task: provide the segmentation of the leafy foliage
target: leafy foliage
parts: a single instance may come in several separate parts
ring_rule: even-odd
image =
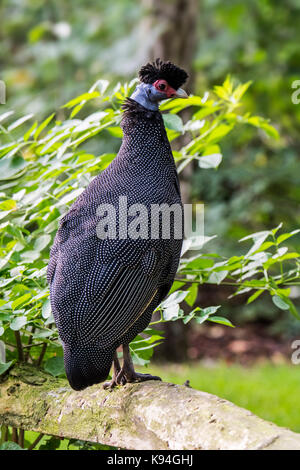
[[[201,94],[215,84],[221,84],[225,76],[230,72],[233,80],[253,81],[243,98],[244,108],[253,113],[272,118],[280,134],[280,139],[276,140],[259,129],[255,130],[252,126],[240,127],[232,132],[223,143],[223,163],[217,172],[211,170],[206,172],[196,168],[191,183],[191,190],[194,200],[205,200],[206,207],[205,218],[207,233],[219,233],[210,245],[211,250],[231,256],[235,255],[241,246],[237,241],[252,232],[257,232],[277,226],[283,221],[285,231],[290,232],[299,225],[299,204],[300,200],[299,183],[299,120],[300,106],[292,102],[292,83],[300,77],[298,69],[299,53],[297,47],[299,36],[298,23],[300,10],[298,1],[289,1],[284,4],[267,0],[260,0],[224,2],[220,0],[204,0],[199,8],[198,49],[194,64],[197,92]],[[265,297],[258,304],[254,303],[245,308],[241,297],[228,302],[224,309],[234,321],[241,317],[246,321],[267,322],[273,331],[283,334],[298,334],[300,330],[293,317],[280,314],[274,304]],[[293,288],[293,300],[299,306],[300,300],[299,291]],[[300,250],[300,239],[298,235],[292,241],[296,251]],[[225,289],[216,289],[216,296],[221,297]]]

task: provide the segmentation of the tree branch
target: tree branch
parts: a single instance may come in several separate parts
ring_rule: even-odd
[[[189,449],[300,449],[300,435],[289,430],[265,421],[246,410],[218,397],[184,386],[152,381],[136,384],[129,384],[111,392],[103,390],[101,385],[92,386],[81,392],[76,392],[71,389],[65,379],[57,379],[28,364],[21,364],[12,368],[0,381],[0,424],[35,431],[45,434],[96,442],[127,449]]]
[[[16,341],[17,348],[18,354],[18,358],[20,362],[24,362],[24,356],[22,343],[20,333],[19,331],[15,331],[14,333]]]

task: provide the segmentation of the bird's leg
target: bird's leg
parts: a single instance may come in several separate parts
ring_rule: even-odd
[[[117,351],[115,351],[113,358],[113,373],[111,381],[108,381],[103,384],[103,388],[106,389],[111,389],[118,385],[117,378],[121,371],[121,368],[119,360],[117,355]]]
[[[122,345],[123,351],[123,366],[119,375],[118,378],[125,377],[125,381],[128,382],[140,382],[150,380],[161,380],[161,378],[157,376],[153,376],[150,374],[143,374],[135,372],[134,367],[130,353],[129,346],[128,344],[124,344]]]

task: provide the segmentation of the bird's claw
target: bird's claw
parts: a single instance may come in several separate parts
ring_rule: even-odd
[[[104,388],[102,389],[108,390],[112,390],[116,385],[115,380],[112,379],[111,381],[108,381],[104,383],[102,387]]]
[[[163,380],[160,377],[151,375],[152,374],[148,374],[136,373],[132,374],[126,377],[128,383],[141,382],[151,380],[155,380],[159,381]]]
[[[111,390],[117,386],[124,385],[128,382],[127,381],[123,370],[120,370],[118,374],[114,375],[111,380],[112,381],[108,381],[103,384],[103,388]]]
[[[133,373],[135,374],[126,374],[122,369],[118,374],[117,376],[113,377],[111,381],[106,382],[103,384],[103,388],[106,389],[111,390],[117,386],[124,385],[128,383],[136,383],[151,380],[161,381],[162,379],[160,377],[149,374]]]

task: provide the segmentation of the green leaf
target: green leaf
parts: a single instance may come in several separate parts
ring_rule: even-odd
[[[281,229],[283,224],[282,221],[278,226],[271,230],[272,234],[276,235],[277,231]]]
[[[266,133],[269,137],[276,139],[274,140],[279,140],[279,134],[276,128],[271,125],[267,122],[266,121],[262,123],[261,122],[260,126]]]
[[[199,167],[205,169],[213,168],[217,168],[220,164],[222,160],[222,154],[218,153],[214,154],[208,155],[206,155],[199,158],[198,161]]]
[[[45,319],[49,318],[51,314],[51,307],[50,300],[48,299],[43,303],[42,310],[42,317]]]
[[[163,317],[165,321],[169,321],[174,319],[178,317],[180,309],[179,304],[173,304],[163,308]]]
[[[247,236],[239,240],[239,242],[245,241],[249,239],[252,239],[254,243],[250,250],[249,250],[245,256],[246,257],[248,257],[259,249],[266,239],[270,234],[270,231],[264,231],[260,232],[257,232]]]
[[[106,130],[114,137],[121,138],[123,137],[123,132],[121,128],[119,127],[108,127]]]
[[[233,126],[231,125],[224,124],[220,124],[208,135],[207,140],[208,143],[217,142],[221,140],[224,137],[231,131]]]
[[[281,296],[285,296],[283,297],[287,298],[289,297],[291,293],[291,289],[289,288],[277,288],[276,291],[277,295]],[[285,299],[283,300],[287,300],[289,299]]]
[[[29,129],[24,135],[24,140],[26,143],[33,132],[36,128],[38,123],[36,120],[31,127]]]
[[[200,315],[196,315],[192,317],[197,324],[201,324],[208,320],[209,316],[209,314],[204,314],[203,311]]]
[[[30,250],[28,250],[23,252],[22,251],[21,256],[22,262],[29,263],[31,263],[38,259],[40,257],[40,253],[36,251]]]
[[[12,309],[14,310],[22,304],[24,303],[31,298],[31,294],[29,293],[27,293],[18,298],[14,301],[12,303]]]
[[[249,304],[256,300],[264,291],[265,293],[265,290],[257,290],[254,294],[249,297],[247,301],[247,304]]]
[[[184,131],[188,131],[193,132],[199,131],[204,125],[205,124],[205,120],[201,120],[193,119],[189,121],[184,125]]]
[[[239,102],[240,100],[247,90],[252,83],[252,81],[249,81],[243,84],[238,85],[234,91],[232,95],[235,101]]]
[[[277,130],[271,125],[269,124],[267,120],[259,116],[250,116],[252,117],[248,118],[248,123],[254,126],[262,129],[266,132],[268,136],[277,140],[279,139],[279,134]]]
[[[224,271],[213,272],[209,277],[207,281],[208,283],[217,284],[221,284],[222,281],[227,277],[228,273],[228,271]]]
[[[285,233],[281,235],[277,238],[277,244],[283,243],[282,242],[300,232],[300,229],[297,229],[289,233]]]
[[[169,297],[160,304],[161,308],[167,308],[171,306],[176,305],[183,301],[187,295],[189,293],[185,291],[177,291],[170,295],[169,296]]]
[[[217,306],[213,306],[207,307],[203,309],[202,310],[203,314],[208,315],[214,314],[221,306],[219,305]]]
[[[80,103],[84,101],[85,102],[91,100],[100,96],[100,94],[98,91],[94,91],[92,92],[88,92],[76,97],[68,102],[62,107],[71,108]]]
[[[204,258],[202,254],[201,256],[195,259],[188,263],[185,269],[198,270],[203,270],[211,267],[214,265],[214,261],[213,260],[208,258]]]
[[[63,357],[52,357],[46,361],[44,368],[45,371],[49,373],[53,376],[56,377],[65,375],[64,362]]]
[[[13,123],[8,127],[8,131],[10,132],[21,125],[25,122],[30,119],[34,116],[33,114],[29,114],[19,119]]]
[[[227,319],[223,317],[217,316],[212,316],[208,318],[208,322],[209,321],[216,323],[222,324],[230,327],[234,327],[234,325]]]
[[[83,192],[84,188],[80,188],[73,190],[68,193],[61,199],[60,200],[58,205],[60,206],[68,203],[76,198]]]
[[[163,114],[163,118],[165,126],[169,129],[172,130],[179,132],[183,132],[183,124],[182,120],[178,115],[174,114]]]
[[[10,110],[12,111],[8,111],[0,115],[0,122],[2,122],[8,118],[9,116],[13,115],[15,111],[14,111]]]
[[[19,330],[25,326],[27,322],[27,317],[25,316],[19,316],[14,318],[10,325],[10,329],[14,331],[18,331]]]
[[[59,448],[61,444],[61,439],[54,436],[51,436],[50,438],[44,439],[43,444],[39,446],[39,450],[54,450],[59,449]]]
[[[11,159],[12,155],[6,155],[5,157],[0,160],[0,179],[1,181],[10,179],[10,178],[14,177],[14,178],[18,176],[21,172],[28,164],[21,156],[17,155],[13,155],[13,159],[12,157]],[[16,153],[21,147],[21,144],[15,148]]]
[[[23,451],[24,449],[16,443],[9,441],[5,442],[0,445],[0,450],[21,450]]]
[[[40,329],[37,333],[34,333],[33,338],[36,339],[43,339],[48,338],[52,336],[53,336],[54,332],[53,330]]]
[[[194,106],[201,106],[203,105],[201,96],[190,96],[189,99],[185,100],[181,99],[171,99],[161,103],[160,109],[164,111],[164,110],[168,110],[174,112],[174,113],[178,112],[187,107]]]
[[[8,200],[6,200],[0,203],[0,211],[10,211],[16,209],[16,201],[12,199]]]
[[[188,293],[184,300],[188,305],[192,307],[194,304],[197,298],[198,290],[198,286],[195,282],[195,284],[191,284],[189,288],[188,289]]]
[[[43,234],[45,235],[40,235],[35,241],[34,246],[34,250],[38,251],[39,252],[43,250],[46,246],[48,246],[51,240],[51,236],[47,234]]]
[[[184,323],[188,323],[193,318],[196,323],[201,324],[203,323],[210,318],[210,315],[212,315],[220,308],[220,304],[219,306],[213,306],[202,309],[198,307],[193,310],[188,316],[183,319]]]
[[[97,87],[101,95],[103,95],[107,89],[109,85],[109,81],[105,79],[99,79],[93,86],[90,91],[90,92],[92,91]]]
[[[290,307],[285,298],[285,300],[284,300],[280,297],[276,295],[272,296],[272,298],[273,303],[280,309],[283,310],[289,310]]]
[[[289,306],[289,309],[293,316],[299,320],[300,320],[300,316],[295,306],[291,300],[292,299],[285,299],[285,302],[287,302]]]
[[[4,313],[0,312],[0,321],[10,321],[11,317],[10,314],[6,313]]]
[[[143,366],[149,363],[150,362],[149,359],[143,359],[141,354],[138,354],[134,349],[130,348],[130,351],[134,364],[138,365]]]
[[[203,311],[202,310],[200,307],[196,307],[195,309],[191,311],[188,315],[184,316],[184,318],[182,320],[184,324],[186,324],[192,320],[197,315],[201,315]],[[197,313],[200,312],[199,314]]]
[[[46,127],[48,125],[55,115],[55,113],[53,113],[43,121],[38,127],[34,134],[34,139],[38,139],[38,138],[40,134]]]
[[[14,362],[15,361],[11,361],[7,363],[4,363],[0,362],[0,376],[6,372],[11,366]]]

